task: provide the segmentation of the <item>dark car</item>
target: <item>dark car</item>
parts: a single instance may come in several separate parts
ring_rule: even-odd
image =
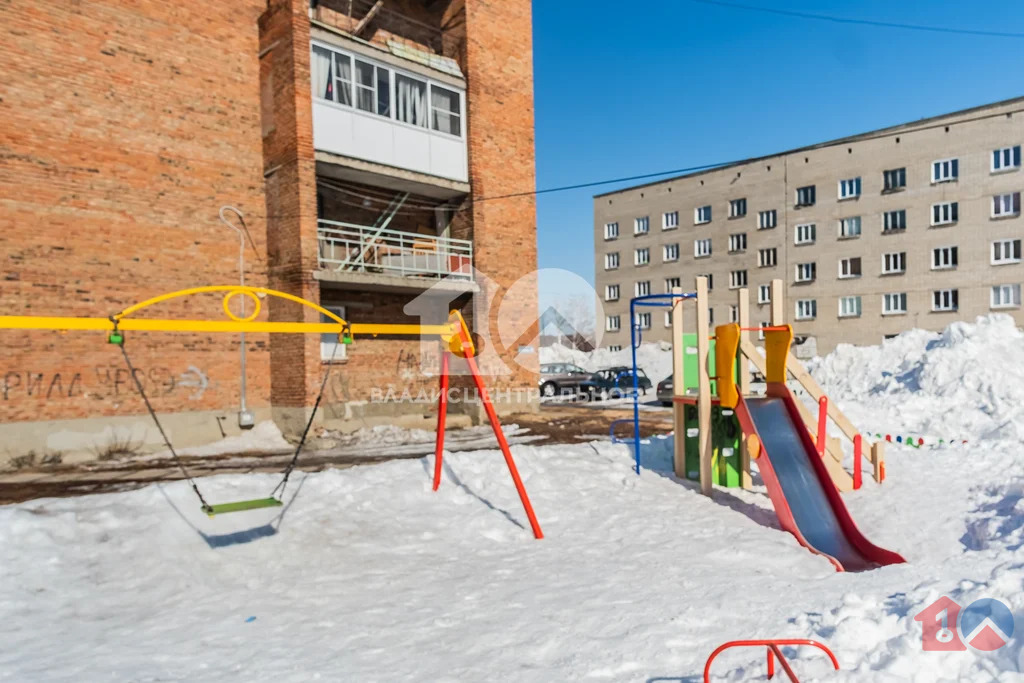
[[[574,396],[582,392],[581,384],[591,377],[591,373],[571,363],[550,363],[540,365],[539,389],[542,396],[548,398],[559,396]]]
[[[633,389],[633,379],[632,368],[625,366],[617,366],[598,371],[592,375],[590,379],[582,384],[581,390],[586,392],[591,399],[621,398],[630,396]],[[637,387],[642,395],[646,394],[653,386],[651,381],[646,375],[642,369],[637,369]]]
[[[673,390],[674,386],[673,382],[673,378],[670,374],[670,376],[661,381],[657,386],[656,393],[658,399],[663,406],[671,406],[673,403]]]

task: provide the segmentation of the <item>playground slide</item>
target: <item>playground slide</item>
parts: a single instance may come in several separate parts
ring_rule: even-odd
[[[737,414],[747,434],[756,434],[761,444],[761,453],[756,462],[782,526],[813,552],[824,555],[841,571],[862,571],[885,565],[906,562],[900,555],[873,545],[858,530],[833,483],[797,410],[794,398],[785,384],[769,383],[766,397],[738,399]]]

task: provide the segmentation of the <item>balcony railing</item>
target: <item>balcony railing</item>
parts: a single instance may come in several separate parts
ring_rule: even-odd
[[[472,241],[420,234],[320,219],[318,223],[319,267],[326,271],[378,273],[411,278],[439,279],[450,278],[472,281]]]

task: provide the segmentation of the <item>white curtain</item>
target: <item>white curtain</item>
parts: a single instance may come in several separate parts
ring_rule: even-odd
[[[314,96],[325,99],[333,100],[332,92],[333,88],[330,87],[331,73],[331,53],[327,50],[314,45],[312,48],[311,69],[311,83]]]
[[[398,120],[418,126],[426,126],[426,84],[422,82],[396,74],[396,115]]]

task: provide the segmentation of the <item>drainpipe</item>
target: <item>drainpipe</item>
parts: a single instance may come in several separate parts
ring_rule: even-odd
[[[240,403],[238,415],[238,425],[241,430],[251,429],[254,425],[254,414],[247,409],[246,395],[247,391],[246,380],[246,350],[245,335],[243,331],[240,335]],[[240,240],[239,261],[239,271],[240,285],[244,287],[244,266],[245,236],[244,232],[229,221],[225,216],[225,211],[233,212],[237,216],[244,227],[244,216],[237,208],[226,205],[220,208],[219,215],[221,221],[238,234]],[[246,296],[238,296],[239,306],[239,317],[245,318],[245,304]]]

